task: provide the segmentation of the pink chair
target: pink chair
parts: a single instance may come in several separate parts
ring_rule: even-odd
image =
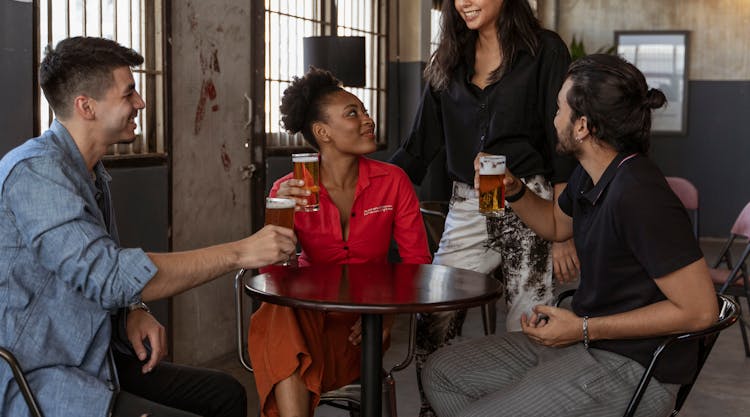
[[[692,183],[686,179],[681,177],[665,177],[672,190],[678,197],[691,216],[691,219],[693,223],[694,234],[698,239],[699,235],[699,196],[697,188]]]
[[[730,235],[716,262],[710,270],[711,277],[719,294],[726,294],[736,298],[745,297],[747,306],[750,310],[750,287],[747,260],[750,255],[750,203],[748,203],[741,212],[732,227]],[[740,257],[736,263],[732,263],[731,250],[732,245],[737,238],[747,240],[747,243]],[[748,341],[746,328],[748,325],[740,315],[741,328],[746,357],[750,357],[750,345]]]

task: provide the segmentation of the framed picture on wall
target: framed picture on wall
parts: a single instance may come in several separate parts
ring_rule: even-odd
[[[667,99],[667,105],[663,108],[653,111],[652,128],[652,134],[677,135],[685,135],[687,130],[688,49],[689,31],[615,31],[615,40],[618,54],[641,70],[645,76],[649,87],[660,89],[665,95]]]

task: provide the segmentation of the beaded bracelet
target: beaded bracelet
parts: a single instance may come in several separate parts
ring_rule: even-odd
[[[584,348],[587,349],[589,348],[589,343],[588,322],[588,316],[584,316],[583,319],[583,338]]]

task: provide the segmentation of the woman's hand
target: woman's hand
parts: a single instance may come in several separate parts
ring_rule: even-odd
[[[562,242],[553,242],[552,245],[551,252],[553,260],[553,267],[554,275],[560,283],[570,283],[575,281],[579,275],[580,265],[573,239]]]
[[[362,335],[362,329],[361,316],[350,329],[351,331],[350,335],[348,339],[352,345],[357,346],[361,343]]]
[[[306,197],[312,193],[308,190],[302,188],[305,184],[304,180],[298,179],[290,179],[281,183],[276,195],[277,198],[285,198],[295,200],[296,202],[295,210],[299,211],[301,207],[307,204],[307,201]]]

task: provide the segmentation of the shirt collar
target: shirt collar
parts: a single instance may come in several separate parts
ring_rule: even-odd
[[[627,154],[629,153],[618,153],[617,155],[608,166],[602,175],[598,183],[594,186],[590,177],[583,183],[581,191],[581,198],[586,199],[593,207],[597,204],[599,199],[605,190],[614,178],[618,168],[631,159],[637,156],[637,153]]]
[[[54,133],[55,141],[59,147],[61,147],[65,153],[72,161],[81,174],[90,177],[84,158],[71,135],[65,126],[56,119],[54,119],[49,129]],[[93,169],[97,177],[107,182],[111,182],[111,178],[100,159],[95,165]]]
[[[367,188],[370,183],[370,179],[375,177],[387,175],[387,171],[385,170],[378,164],[373,163],[373,161],[365,157],[359,156],[359,173],[358,182],[356,190],[357,193]]]
[[[370,179],[375,177],[387,175],[389,174],[382,166],[363,156],[358,157],[358,178],[355,190],[355,199],[358,194],[370,185]],[[321,182],[320,189],[321,194],[329,194]]]
[[[467,48],[463,56],[462,65],[458,65],[457,70],[458,75],[457,79],[463,77],[468,85],[473,85],[472,79],[475,74],[474,65],[475,64],[474,47],[470,48]],[[518,49],[518,54],[516,58],[516,63],[521,55],[524,54],[532,55],[532,52],[524,42]],[[511,68],[506,70],[506,73],[510,72]],[[491,84],[490,84],[491,85],[496,84],[499,80]],[[541,44],[541,37],[540,42]]]

